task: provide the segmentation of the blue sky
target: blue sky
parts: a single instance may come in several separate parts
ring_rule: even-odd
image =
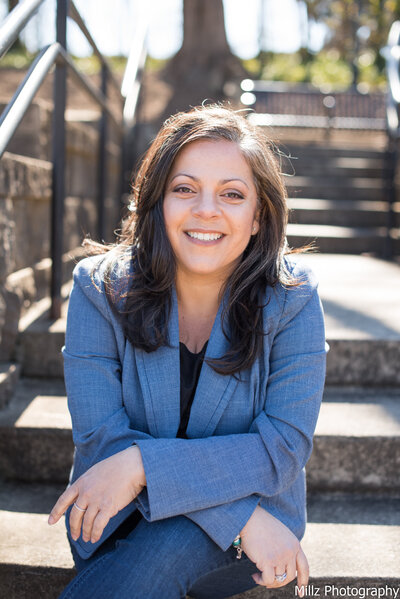
[[[138,23],[143,12],[148,9],[150,17],[148,40],[148,48],[151,55],[158,58],[168,58],[178,50],[182,41],[182,0],[94,0],[75,0],[75,4],[80,12],[101,51],[107,55],[127,54]],[[305,13],[301,4],[295,0],[224,0],[225,19],[228,41],[234,53],[244,58],[250,58],[258,54],[260,38],[263,29],[264,48],[278,52],[294,52],[300,47],[304,33]],[[52,16],[56,0],[46,0],[35,19],[25,30],[23,37],[29,49],[34,50],[54,40],[54,24]],[[68,28],[68,41],[70,52],[81,57],[90,54],[90,48],[75,24],[69,21]],[[318,50],[322,43],[324,32],[320,27],[314,27],[311,32],[311,45],[314,50]],[[4,17],[5,1],[0,8],[3,12],[0,16]],[[264,5],[264,18],[261,20],[261,6]]]

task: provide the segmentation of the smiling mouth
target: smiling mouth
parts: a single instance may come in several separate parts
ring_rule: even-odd
[[[203,233],[192,231],[185,231],[186,235],[193,239],[197,239],[203,241],[215,241],[222,238],[225,235],[222,233]]]

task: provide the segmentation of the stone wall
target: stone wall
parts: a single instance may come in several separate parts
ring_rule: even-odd
[[[51,117],[47,105],[40,103],[32,106],[24,122],[20,125],[17,135],[0,161],[0,360],[8,360],[12,353],[20,315],[29,305],[49,293],[51,199],[52,195],[52,164],[47,160],[51,154],[51,141],[48,136]],[[66,196],[64,216],[64,261],[68,263],[68,255],[73,256],[87,234],[96,240],[97,209],[96,205],[98,136],[96,125],[79,122],[68,122],[66,138],[66,163],[65,174]],[[118,142],[114,134],[114,141],[109,142],[107,149],[108,163],[106,197],[106,241],[114,241],[113,231],[118,225],[120,209],[119,192],[120,154]]]

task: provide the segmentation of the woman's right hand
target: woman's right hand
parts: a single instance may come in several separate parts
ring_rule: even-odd
[[[307,559],[296,536],[281,522],[258,505],[252,515],[241,532],[241,545],[248,558],[255,563],[261,574],[257,573],[251,575],[257,584],[272,588],[282,587],[296,578],[297,570],[297,585],[299,589],[298,595],[302,597],[309,578],[309,568]],[[276,581],[275,576],[286,572],[287,576],[283,582]]]

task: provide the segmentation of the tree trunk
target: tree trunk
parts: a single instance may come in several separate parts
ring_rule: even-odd
[[[205,99],[214,101],[225,100],[224,85],[229,82],[237,82],[248,76],[239,59],[232,54],[228,45],[225,31],[223,5],[221,0],[184,0],[184,37],[182,47],[178,52],[169,62],[164,72],[165,79],[174,86],[175,90],[173,101],[168,108],[173,112],[177,110],[186,110],[191,106],[201,104]]]

